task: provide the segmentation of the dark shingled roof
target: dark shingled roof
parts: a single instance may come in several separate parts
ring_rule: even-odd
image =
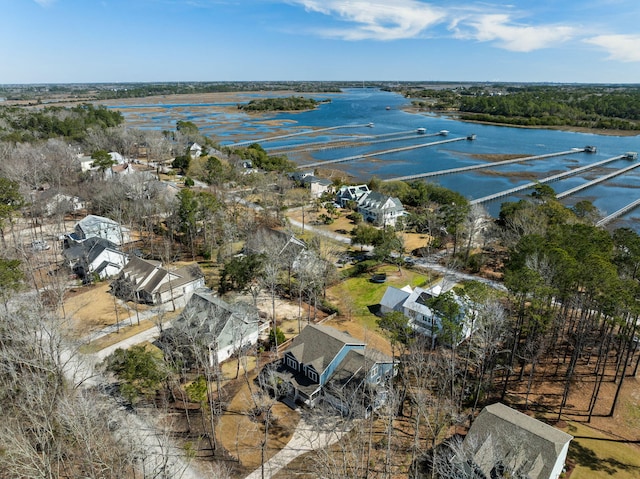
[[[473,423],[464,441],[466,447],[471,447],[474,461],[488,477],[492,468],[499,462],[510,468],[515,469],[530,479],[549,478],[555,464],[563,448],[573,437],[543,422],[519,412],[501,403],[495,403],[484,408]]]
[[[105,239],[96,237],[92,237],[73,245],[73,246],[64,250],[62,255],[69,261],[74,261],[86,257],[89,264],[93,262],[105,249],[110,249],[115,251],[119,251],[117,245]]]
[[[327,326],[310,324],[293,340],[287,352],[293,355],[298,362],[305,364],[311,364],[318,374],[322,374],[342,348],[346,345],[361,345],[364,349],[365,343],[347,334]]]

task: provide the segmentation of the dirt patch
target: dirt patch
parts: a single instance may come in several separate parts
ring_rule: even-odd
[[[66,316],[72,319],[73,330],[77,337],[82,337],[90,333],[101,329],[107,326],[115,324],[117,320],[122,320],[129,317],[131,313],[108,292],[110,287],[109,283],[99,283],[94,285],[71,289],[65,296],[64,307],[64,312]]]
[[[216,428],[216,434],[225,449],[238,460],[247,473],[261,466],[262,450],[261,446],[264,439],[264,425],[259,418],[252,420],[251,413],[256,408],[251,394],[255,394],[257,386],[253,382],[257,374],[253,373],[245,378],[239,379],[242,383],[234,396],[230,401]],[[271,414],[273,421],[270,427],[270,433],[264,451],[265,462],[282,449],[290,440],[300,418],[299,414],[278,401],[272,405]]]

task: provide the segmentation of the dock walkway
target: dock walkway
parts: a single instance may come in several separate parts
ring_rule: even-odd
[[[585,152],[587,148],[573,148],[573,149],[565,151],[546,154],[519,158],[495,162],[448,169],[411,175],[396,177],[383,180],[384,181],[410,181],[412,180],[458,173],[473,171],[481,169],[490,168],[529,161],[568,155]]]
[[[626,155],[620,155],[603,160],[587,165],[562,173],[543,178],[534,182],[530,182],[520,186],[506,190],[501,191],[497,193],[469,201],[471,205],[485,203],[500,198],[505,197],[524,190],[532,188],[539,184],[543,184],[555,181],[581,173],[581,172],[589,170],[620,159],[626,158]]]
[[[406,151],[433,146],[460,141],[467,140],[469,137],[461,137],[459,138],[455,138],[428,143],[397,148],[375,152],[367,154],[363,154],[346,157],[304,164],[298,166],[299,169],[312,168],[332,164],[362,159]]]

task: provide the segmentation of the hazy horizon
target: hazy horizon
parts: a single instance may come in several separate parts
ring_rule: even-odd
[[[541,0],[535,3],[519,0],[503,4],[474,1],[374,0],[105,0],[0,0],[1,84],[173,83],[178,82],[315,81],[397,81],[608,84],[635,84],[640,82],[640,4],[635,0]]]

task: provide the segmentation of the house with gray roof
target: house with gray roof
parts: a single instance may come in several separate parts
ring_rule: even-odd
[[[400,289],[392,286],[387,288],[380,302],[380,313],[385,314],[390,313],[394,311],[403,312],[403,307],[404,303],[409,297],[413,291],[411,287],[408,285]]]
[[[356,404],[361,406],[366,410],[375,407],[377,400],[385,395],[380,394],[385,388],[388,379],[396,373],[393,359],[380,352],[367,347],[366,343],[329,326],[308,324],[291,343],[285,352],[283,358],[270,366],[274,368],[273,372],[286,387],[285,394],[289,401],[298,402],[313,407],[321,398],[345,412],[353,412]]]
[[[563,471],[569,446],[572,436],[545,423],[500,403],[495,403],[484,408],[473,423],[462,444],[466,463],[463,467],[474,468],[478,477],[490,478],[497,477],[510,477],[528,479],[558,479]]]
[[[157,305],[180,299],[181,303],[186,303],[196,289],[204,287],[204,276],[197,264],[189,265],[170,270],[157,261],[146,260],[133,256],[124,267],[112,285],[112,291],[118,296],[126,300],[133,300],[140,303]]]
[[[358,206],[357,210],[363,217],[367,221],[377,226],[395,226],[398,218],[406,215],[406,211],[398,198],[392,197],[376,192],[370,192],[360,197],[357,201]]]
[[[172,323],[172,327],[164,332],[160,341],[163,347],[174,357],[178,356],[186,364],[193,364],[195,361],[193,348],[194,342],[202,348],[202,352],[208,360],[210,367],[222,362],[229,358],[234,354],[256,344],[259,338],[269,330],[269,323],[260,319],[259,312],[253,305],[243,302],[228,303],[219,297],[209,288],[198,288],[194,292],[180,316]]]
[[[336,194],[336,201],[342,208],[346,207],[349,202],[358,202],[362,197],[370,192],[369,188],[365,183],[360,185],[346,185],[341,187]]]
[[[325,193],[331,192],[333,188],[333,183],[329,180],[324,178],[320,178],[313,175],[309,175],[304,177],[300,180],[302,185],[307,188],[309,188],[310,192],[312,198],[319,198]]]
[[[66,263],[81,279],[86,280],[92,275],[96,275],[101,279],[106,279],[118,275],[128,261],[128,255],[119,250],[116,244],[102,238],[93,237],[74,244],[70,247],[63,250],[62,254]]]
[[[74,232],[70,235],[73,240],[78,241],[94,237],[103,238],[117,245],[121,245],[132,241],[131,237],[130,230],[115,221],[105,217],[96,215],[89,215],[75,224]]]
[[[450,292],[454,301],[458,304],[459,314],[456,320],[460,326],[458,341],[462,341],[470,336],[473,331],[476,312],[471,302],[465,297],[458,294],[453,288],[455,284],[443,280],[427,288],[405,286],[402,290],[389,285],[380,302],[380,313],[385,314],[395,311],[402,312],[408,319],[408,325],[416,332],[431,338],[435,341],[442,332],[442,319],[439,313],[432,306],[433,300],[442,294]]]

